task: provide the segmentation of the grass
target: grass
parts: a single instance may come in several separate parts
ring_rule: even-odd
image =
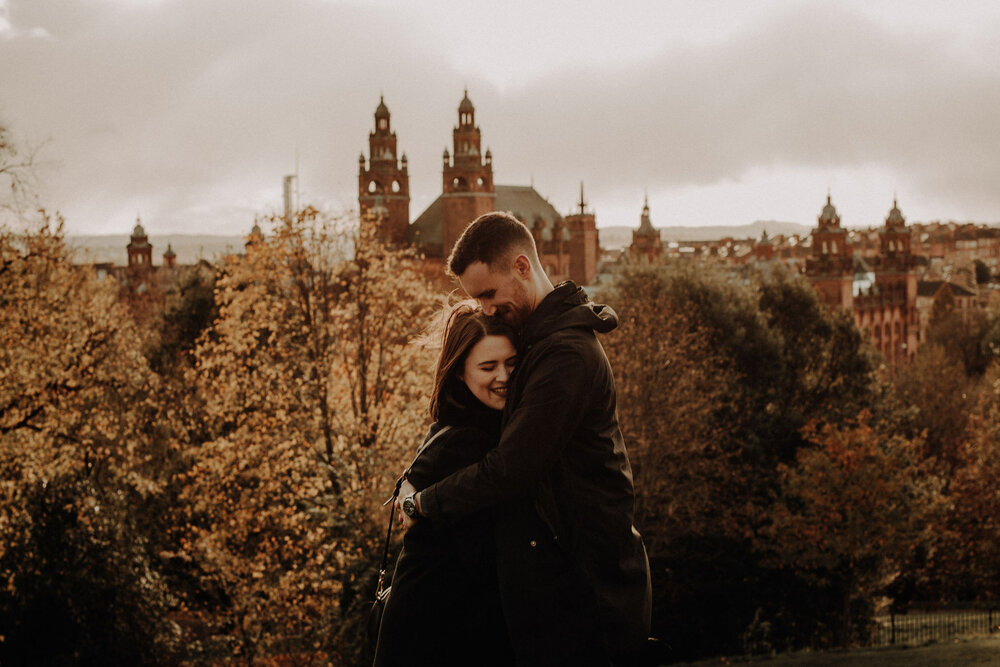
[[[917,646],[909,645],[880,648],[824,652],[820,653],[807,651],[773,657],[737,658],[718,658],[683,664],[700,667],[723,665],[758,664],[779,667],[793,666],[804,667],[955,667],[1000,665],[1000,634],[957,637]]]

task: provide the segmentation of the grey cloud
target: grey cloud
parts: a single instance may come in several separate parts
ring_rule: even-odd
[[[962,61],[944,39],[924,35],[902,36],[841,9],[818,14],[805,8],[787,13],[708,52],[666,46],[660,56],[643,66],[599,72],[563,71],[501,103],[489,136],[515,135],[522,126],[535,127],[541,141],[528,145],[518,142],[516,152],[496,152],[498,161],[533,162],[539,170],[565,171],[576,166],[582,178],[609,188],[627,180],[635,183],[708,184],[734,178],[754,166],[774,164],[833,167],[879,163],[912,177],[917,184],[956,197],[969,197],[1000,178],[994,111],[1000,98],[1000,85],[995,68],[984,75],[975,62]]]
[[[157,3],[105,3],[34,0],[13,5],[15,24],[45,28],[52,40],[0,40],[0,120],[52,139],[47,150],[64,164],[52,190],[70,225],[128,227],[136,206],[162,230],[239,232],[248,225],[264,191],[278,204],[281,176],[293,169],[298,154],[302,190],[311,202],[343,208],[355,205],[357,154],[365,150],[379,94],[385,94],[401,149],[409,156],[414,216],[440,192],[440,152],[449,145],[463,86],[468,86],[486,142],[493,150],[498,183],[526,183],[531,177],[561,211],[572,207],[582,178],[592,200],[624,191],[725,183],[761,166],[843,167],[881,164],[941,201],[964,201],[984,209],[998,209],[1000,173],[994,115],[1000,96],[1000,47],[985,39],[999,26],[983,26],[971,44],[956,45],[946,33],[908,34],[827,2],[767,16],[711,46],[669,42],[650,60],[598,66],[569,65],[501,92],[455,56],[415,5],[402,8],[337,3],[176,0]]]

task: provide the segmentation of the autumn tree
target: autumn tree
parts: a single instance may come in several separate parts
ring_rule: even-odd
[[[292,655],[347,664],[362,661],[354,630],[355,597],[371,583],[366,577],[374,565],[384,512],[381,503],[423,433],[432,362],[426,351],[409,343],[428,322],[437,300],[419,274],[413,253],[387,248],[368,232],[353,232],[341,221],[307,208],[291,220],[273,220],[273,232],[249,245],[245,256],[229,258],[216,280],[217,321],[202,336],[192,377],[203,405],[209,440],[189,450],[189,468],[181,473],[183,516],[178,557],[192,561],[205,575],[203,601],[188,600],[187,610],[220,639],[205,652],[226,651],[252,663],[267,656]]]
[[[168,375],[182,371],[193,362],[193,352],[200,334],[213,323],[218,314],[214,298],[215,274],[200,264],[184,275],[167,305],[150,324],[154,334],[151,338],[147,355],[153,369],[161,375]]]
[[[44,215],[18,229],[0,229],[0,535],[0,578],[5,583],[0,592],[0,662],[15,664],[75,662],[140,665],[171,656],[175,629],[166,617],[168,594],[139,524],[143,506],[159,490],[148,473],[150,432],[158,383],[141,356],[142,337],[119,302],[113,279],[100,280],[91,267],[75,266],[64,241],[61,220]]]
[[[1000,477],[1000,363],[995,361],[983,379],[977,403],[969,418],[968,437],[959,452],[956,468],[950,483],[951,509],[941,527],[941,548],[933,564],[949,573],[947,592],[953,599],[974,600],[995,604],[1000,598],[1000,498],[996,482]]]
[[[618,277],[614,293],[606,295],[620,316],[620,327],[603,340],[616,375],[619,417],[634,471],[636,490],[636,523],[642,533],[654,572],[654,632],[685,654],[702,641],[718,642],[719,628],[714,627],[715,640],[691,635],[709,634],[703,622],[718,598],[708,590],[716,573],[705,562],[725,552],[730,540],[739,539],[745,520],[741,498],[745,497],[744,476],[740,474],[740,451],[733,437],[731,389],[736,379],[727,364],[708,344],[706,332],[689,319],[669,293],[668,286],[653,267],[638,266],[625,269]],[[730,633],[734,637],[741,628],[735,626]],[[720,566],[728,559],[716,558]]]
[[[0,225],[19,227],[25,216],[39,207],[36,192],[36,161],[37,149],[26,146],[15,137],[13,132],[0,120]]]
[[[983,260],[978,258],[974,260],[974,272],[977,285],[981,285],[989,283],[991,279],[991,273],[989,268]]]
[[[927,334],[927,342],[941,347],[948,356],[962,363],[968,376],[975,379],[982,377],[991,361],[1000,358],[1000,312],[995,307],[991,310],[974,309],[970,312],[964,313],[959,310],[953,293],[948,283],[943,283],[934,296]]]
[[[942,476],[948,478],[955,467],[961,445],[965,441],[969,415],[975,403],[975,383],[968,378],[964,364],[950,355],[941,345],[931,344],[921,348],[912,363],[900,370],[895,382],[896,394],[902,410],[913,409],[910,413],[899,412],[901,423],[912,438],[923,434],[927,456],[935,458]]]
[[[627,269],[619,277],[614,305],[620,317],[620,327],[604,341],[616,373],[620,417],[637,483],[637,518],[643,527],[646,544],[655,551],[678,530],[697,532],[724,530],[738,532],[731,518],[724,519],[730,510],[720,504],[720,493],[733,484],[732,458],[739,452],[724,449],[731,441],[728,424],[719,420],[733,376],[706,343],[704,334],[672,303],[662,282],[649,279],[643,270]]]
[[[762,604],[794,609],[799,602],[786,600],[787,577],[761,563],[754,538],[763,526],[779,481],[778,464],[794,462],[795,452],[806,443],[800,430],[811,419],[848,417],[876,400],[873,359],[849,317],[826,311],[807,282],[779,268],[737,277],[703,264],[669,262],[629,267],[606,297],[622,318],[620,330],[608,337],[608,348],[619,382],[619,409],[626,437],[637,464],[637,503],[654,570],[655,629],[672,643],[679,658],[739,648],[740,636]]]
[[[920,545],[930,542],[929,521],[943,508],[942,484],[922,458],[920,444],[897,435],[878,432],[863,414],[857,421],[841,425],[819,423],[809,424],[803,432],[810,445],[799,450],[794,464],[779,464],[780,495],[772,508],[769,525],[761,534],[761,547],[781,566],[794,568],[799,576],[819,587],[830,589],[840,601],[839,620],[832,638],[836,644],[847,647],[858,634],[853,628],[858,611],[862,622],[869,618],[873,597],[886,589]]]

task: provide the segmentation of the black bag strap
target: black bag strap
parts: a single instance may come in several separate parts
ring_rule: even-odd
[[[380,599],[384,597],[386,593],[384,586],[388,558],[394,519],[395,507],[402,483],[405,478],[405,474],[397,479],[393,494],[383,505],[390,505],[390,514],[385,543],[379,567],[379,574],[376,592],[376,599]],[[435,433],[422,444],[418,450],[414,460],[415,461],[432,442],[449,429],[449,426],[444,426]],[[412,467],[412,462],[407,469]]]
[[[379,574],[376,592],[376,599],[380,599],[383,595],[386,570],[394,518],[395,506],[395,502],[398,496],[403,479],[401,476],[396,482],[394,492],[392,496],[384,503],[390,505],[390,513],[387,532],[383,551],[379,567]]]

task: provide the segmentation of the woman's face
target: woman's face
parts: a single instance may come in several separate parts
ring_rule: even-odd
[[[501,410],[506,402],[508,380],[516,360],[516,351],[508,337],[497,335],[486,335],[470,349],[459,377],[468,387],[474,396],[484,404],[492,409]]]

